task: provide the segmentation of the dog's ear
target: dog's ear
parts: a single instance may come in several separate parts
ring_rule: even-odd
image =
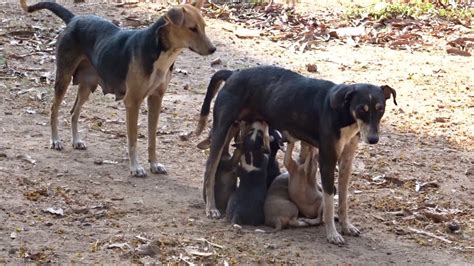
[[[391,94],[393,97],[393,101],[395,105],[397,105],[396,98],[396,91],[394,89],[387,85],[383,85],[380,87],[383,91],[385,96],[385,100],[390,99]]]
[[[182,26],[184,22],[184,16],[185,9],[182,7],[173,7],[166,13],[165,18],[166,21],[173,24],[177,26]]]
[[[196,0],[191,4],[198,9],[201,9],[206,1],[207,0]]]
[[[267,123],[264,121],[262,121],[263,129],[263,149],[264,153],[266,150],[269,154],[271,150],[270,143],[269,127]]]
[[[349,102],[352,96],[352,95],[355,91],[355,86],[353,85],[341,84],[332,88],[329,94],[330,106],[334,109],[338,109],[336,108],[342,107],[348,102]]]

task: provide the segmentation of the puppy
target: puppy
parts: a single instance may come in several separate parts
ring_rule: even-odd
[[[267,178],[267,169],[269,153],[269,146],[268,125],[264,122],[257,121],[252,123],[249,131],[244,138],[240,148],[242,153],[238,166],[239,186],[231,196],[228,203],[226,219],[233,225],[260,225],[264,223],[264,218],[263,207],[265,199],[265,195],[267,188],[266,182]]]
[[[63,149],[58,132],[58,112],[71,80],[75,85],[79,85],[76,100],[73,107],[71,120],[73,148],[83,150],[87,147],[80,137],[78,131],[78,120],[82,106],[87,100],[90,94],[100,85],[104,94],[111,93],[115,94],[117,100],[124,100],[126,111],[127,134],[130,171],[133,176],[140,177],[146,176],[146,170],[139,164],[137,154],[138,118],[140,105],[146,97],[148,104],[148,156],[151,173],[166,174],[166,168],[158,162],[156,151],[156,133],[163,96],[171,78],[172,68],[177,57],[183,49],[187,48],[200,55],[211,55],[216,49],[205,33],[205,23],[198,9],[190,5],[183,5],[169,9],[164,15],[147,28],[134,30],[120,28],[105,19],[91,15],[77,16],[59,4],[51,2],[42,2],[28,6],[25,0],[19,0],[24,11],[31,12],[43,9],[51,11],[66,23],[66,27],[57,40],[56,59],[56,75],[54,88],[55,92],[51,112],[51,148],[57,150]]]
[[[315,155],[312,147],[306,145],[302,147],[300,158],[301,162],[297,162],[292,159],[292,154],[294,147],[294,142],[289,142],[284,159],[284,164],[288,171],[275,179],[268,190],[264,206],[265,220],[266,225],[275,227],[274,232],[278,231],[287,226],[302,227],[321,224],[322,220],[322,193],[320,188],[316,182],[316,175],[317,165],[314,159]],[[304,218],[297,218],[300,216],[304,216]]]
[[[321,223],[323,207],[323,196],[320,188],[316,181],[317,167],[315,148],[301,141],[301,154],[300,159],[302,163],[296,162],[292,157],[292,153],[294,149],[294,142],[289,142],[286,150],[284,162],[290,176],[289,189],[289,197],[296,205],[301,215],[307,218],[315,219],[311,224],[317,224]]]
[[[309,225],[303,220],[298,218],[299,213],[298,208],[290,199],[288,190],[289,188],[288,182],[289,174],[285,173],[275,178],[275,179],[268,189],[265,200],[264,207],[265,225],[276,228],[271,232],[276,232],[289,226],[298,227],[304,227]]]

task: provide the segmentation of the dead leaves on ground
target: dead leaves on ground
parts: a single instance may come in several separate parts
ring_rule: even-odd
[[[373,44],[400,50],[432,49],[444,42],[447,47],[447,53],[456,55],[471,56],[469,51],[473,43],[471,37],[464,37],[474,33],[459,21],[449,21],[436,17],[424,17],[419,19],[400,17],[376,19],[369,16],[345,21],[340,14],[336,14],[330,11],[324,13],[307,15],[298,13],[291,9],[283,8],[283,5],[263,6],[242,5],[222,6],[213,4],[207,11],[208,16],[225,20],[238,24],[245,27],[234,32],[238,38],[253,38],[264,35],[274,41],[288,41],[292,43],[287,48],[299,52],[319,47],[321,43],[332,41],[345,43],[355,47],[361,44]]]

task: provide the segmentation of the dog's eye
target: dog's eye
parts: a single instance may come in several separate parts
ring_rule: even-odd
[[[188,28],[193,32],[196,32],[197,34],[198,30],[197,27],[190,27],[192,28]]]
[[[366,111],[364,107],[365,106],[361,106],[357,108],[357,110],[358,114],[362,115],[366,113]]]
[[[379,112],[384,112],[384,106],[378,103],[375,105],[375,108],[378,113]]]

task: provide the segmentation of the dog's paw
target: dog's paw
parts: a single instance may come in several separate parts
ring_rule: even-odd
[[[155,174],[167,174],[167,171],[164,165],[159,163],[150,163],[150,171]]]
[[[63,150],[63,146],[60,140],[52,140],[51,143],[51,149],[58,150],[58,151]]]
[[[206,216],[209,218],[217,219],[221,217],[221,215],[218,209],[214,208],[206,208]]]
[[[146,172],[144,168],[140,166],[136,166],[138,167],[132,168],[130,169],[131,175],[134,177],[146,177]]]
[[[311,226],[314,226],[322,224],[322,220],[321,217],[317,217],[319,218],[302,218],[301,220],[307,224]]]
[[[238,230],[242,230],[242,226],[238,224],[232,224],[232,227]]]
[[[334,233],[328,233],[327,235],[327,239],[329,243],[339,245],[339,246],[344,244],[344,238],[336,231],[332,232]]]
[[[85,143],[81,140],[75,142],[74,141],[72,145],[74,149],[81,150],[86,150],[87,148]]]
[[[342,232],[344,235],[359,236],[360,234],[360,232],[356,227],[349,223],[350,224],[344,225],[342,225]]]

